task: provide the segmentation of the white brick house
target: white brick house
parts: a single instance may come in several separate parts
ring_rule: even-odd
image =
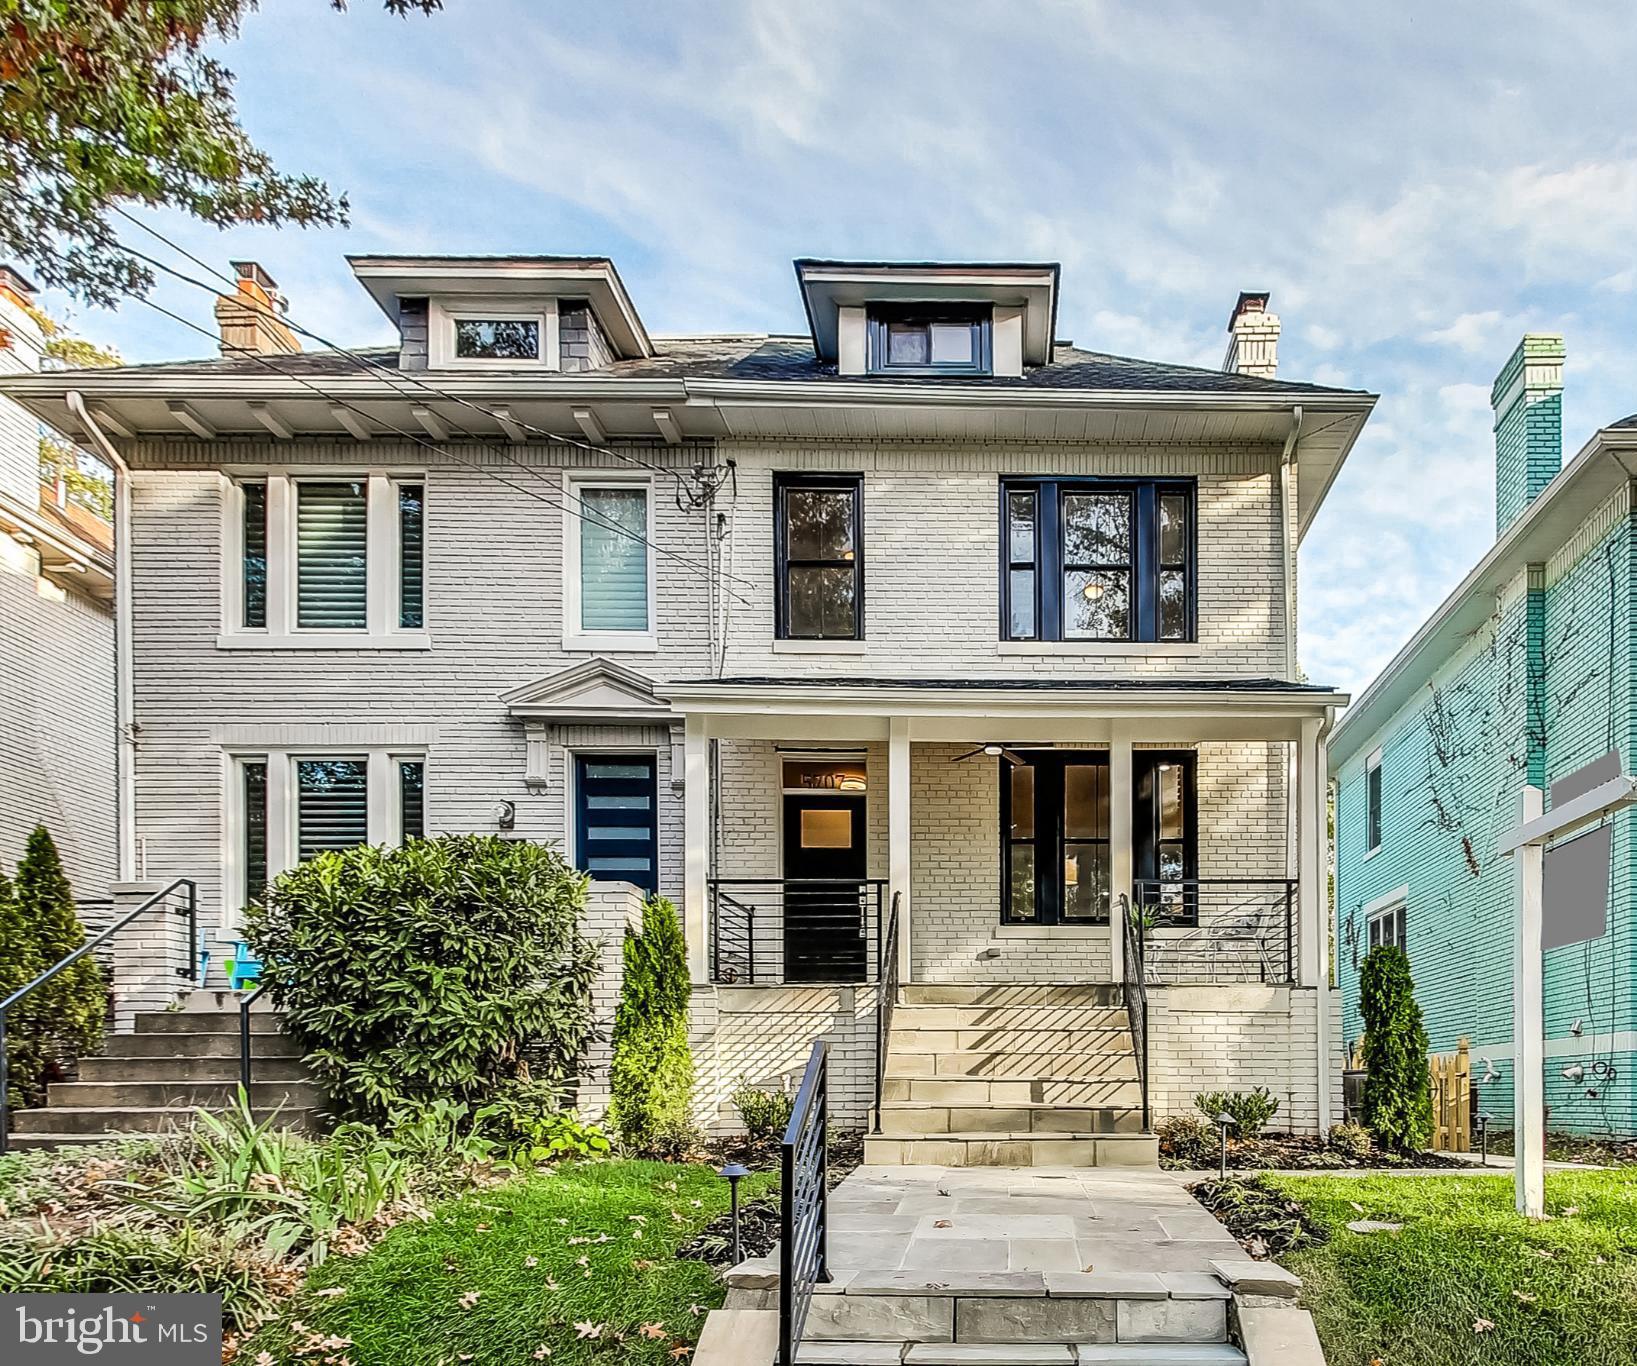
[[[895,904],[897,979],[908,987],[1119,986],[1132,977],[1122,906],[1145,907],[1150,1098],[1157,1115],[1187,1109],[1199,1088],[1272,1088],[1292,1128],[1312,1131],[1337,1115],[1339,1044],[1327,963],[1322,845],[1326,732],[1344,696],[1296,681],[1296,547],[1373,405],[1372,395],[1273,380],[1278,325],[1262,295],[1240,296],[1221,372],[1112,357],[1056,339],[1056,266],[797,262],[807,335],[650,337],[610,262],[598,259],[357,257],[354,273],[401,330],[396,350],[297,353],[258,267],[244,266],[222,359],[10,380],[0,390],[70,430],[85,411],[130,466],[135,827],[148,881],[193,875],[222,935],[267,874],[334,843],[476,829],[557,842],[594,876],[656,888],[682,907],[694,974],[703,1120],[732,1124],[724,1099],[739,1078],[773,1084],[798,1069],[814,1036],[833,1040],[836,1111],[861,1122],[876,1094],[876,992]]]

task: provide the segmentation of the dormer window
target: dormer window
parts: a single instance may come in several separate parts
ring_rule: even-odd
[[[455,357],[460,360],[477,360],[538,362],[541,354],[540,319],[467,318],[457,317],[454,321],[455,343]]]
[[[871,373],[950,374],[991,374],[991,309],[984,307],[962,308],[896,305],[872,307],[869,312],[869,366]]]

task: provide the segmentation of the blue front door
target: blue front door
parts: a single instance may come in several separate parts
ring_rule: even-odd
[[[657,891],[657,763],[652,755],[577,755],[575,760],[576,866],[602,881],[628,881],[652,893]]]

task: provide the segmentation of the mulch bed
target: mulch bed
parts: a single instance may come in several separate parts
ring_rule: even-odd
[[[777,1171],[780,1163],[780,1146],[776,1141],[756,1142],[743,1135],[723,1137],[713,1141],[699,1159],[720,1166],[729,1162],[739,1163],[755,1171]],[[863,1163],[864,1131],[832,1131],[829,1136],[828,1153],[829,1184],[832,1188]]]
[[[1287,1136],[1266,1136],[1253,1140],[1229,1141],[1227,1166],[1230,1170],[1245,1171],[1284,1169],[1335,1170],[1362,1169],[1387,1171],[1426,1168],[1459,1169],[1471,1165],[1454,1154],[1430,1151],[1401,1153],[1379,1149],[1373,1149],[1367,1157],[1361,1158],[1334,1150],[1319,1138]],[[1213,1152],[1208,1163],[1176,1158],[1161,1152],[1160,1166],[1168,1170],[1193,1170],[1216,1168],[1218,1156]]]
[[[1245,1179],[1211,1180],[1189,1187],[1190,1193],[1225,1226],[1254,1258],[1268,1259],[1302,1247],[1321,1245],[1330,1239],[1328,1228],[1308,1218],[1302,1206],[1266,1186],[1259,1177]]]
[[[742,1257],[747,1259],[770,1255],[779,1242],[781,1220],[779,1200],[775,1197],[764,1197],[744,1203],[740,1211]],[[728,1212],[714,1219],[692,1239],[677,1250],[677,1258],[701,1261],[723,1270],[732,1266],[732,1215]]]
[[[1591,1164],[1601,1166],[1622,1166],[1637,1165],[1637,1138],[1595,1137],[1549,1132],[1546,1137],[1546,1155],[1549,1160]],[[1494,1156],[1513,1156],[1513,1131],[1491,1131],[1488,1151]]]

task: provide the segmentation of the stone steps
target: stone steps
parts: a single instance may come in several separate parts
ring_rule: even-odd
[[[135,1028],[137,1034],[198,1033],[238,1036],[240,1027],[239,1010],[235,1007],[218,1011],[198,1010],[180,1010],[136,1013]],[[251,1034],[278,1034],[280,1030],[279,1016],[269,1011],[252,1009],[248,1015]]]
[[[177,1058],[230,1058],[237,1060],[240,1055],[240,1040],[236,1030],[232,1033],[176,1031],[150,1034],[141,1033],[112,1036],[106,1042],[108,1048],[117,1050],[117,1057],[130,1059]],[[251,1054],[253,1059],[272,1058],[299,1059],[300,1051],[295,1042],[281,1034],[252,1031]]]
[[[1036,1028],[1023,1021],[996,1028],[978,1026],[946,1029],[917,1029],[906,1026],[895,1011],[889,1041],[889,1049],[911,1053],[949,1054],[958,1052],[1099,1055],[1117,1054],[1129,1048],[1129,1030],[1125,1025],[1090,1028],[1057,1028],[1046,1024]]]
[[[1124,1108],[1141,1108],[1141,1091],[1133,1059],[1128,1059],[1132,1076],[1071,1079],[1038,1076],[995,1079],[983,1078],[965,1079],[933,1078],[899,1075],[884,1080],[883,1101],[953,1105],[1003,1105],[1040,1104]]]
[[[1128,1026],[1128,1014],[1124,1008],[1099,1005],[1041,1005],[1037,1006],[929,1005],[913,1006],[899,1003],[894,1010],[894,1025],[900,1027],[931,1030],[1016,1027],[1097,1030],[1125,1030]]]
[[[231,1051],[214,1055],[138,1054],[105,1055],[80,1059],[77,1078],[83,1083],[121,1082],[144,1074],[157,1058],[163,1059],[167,1079],[182,1082],[239,1082],[240,1062],[236,1047]],[[256,1082],[307,1082],[309,1075],[299,1056],[293,1052],[269,1055],[252,1045],[253,1077]],[[129,1039],[111,1041],[123,1045]]]
[[[969,1133],[908,1137],[866,1136],[864,1144],[864,1161],[868,1165],[973,1167],[980,1166],[1037,1167],[1158,1167],[1158,1140],[1151,1134],[1134,1133],[1076,1134],[997,1134]]]
[[[1073,1366],[1080,1362],[1090,1366],[1247,1366],[1244,1354],[1232,1344],[963,1344],[959,1343],[804,1342],[796,1354],[797,1366],[920,1366]]]
[[[906,1007],[947,1004],[990,1007],[1060,1005],[1098,1005],[1124,1007],[1123,988],[1117,984],[1093,983],[1062,984],[1058,983],[954,984],[913,983],[901,986],[901,1001]]]
[[[12,1139],[18,1143],[27,1135],[54,1142],[62,1135],[81,1135],[92,1141],[116,1135],[161,1133],[185,1125],[195,1117],[192,1107],[119,1105],[103,1107],[45,1107],[15,1112],[12,1117]],[[257,1108],[254,1112],[257,1120],[268,1118],[276,1113],[289,1121],[289,1127],[302,1127],[298,1121],[302,1112],[281,1108]]]
[[[162,1080],[83,1081],[48,1085],[46,1113],[56,1110],[105,1109],[121,1106],[226,1109],[233,1104],[240,1084],[236,1076],[232,1081]],[[299,1109],[317,1109],[322,1102],[322,1092],[310,1081],[269,1080],[254,1079],[249,1090],[254,1109],[271,1109],[283,1106]]]
[[[958,1135],[989,1136],[1071,1136],[1089,1134],[1141,1132],[1141,1109],[1041,1104],[978,1104],[958,1106],[912,1102],[883,1103],[880,1119],[883,1135],[905,1137]]]

